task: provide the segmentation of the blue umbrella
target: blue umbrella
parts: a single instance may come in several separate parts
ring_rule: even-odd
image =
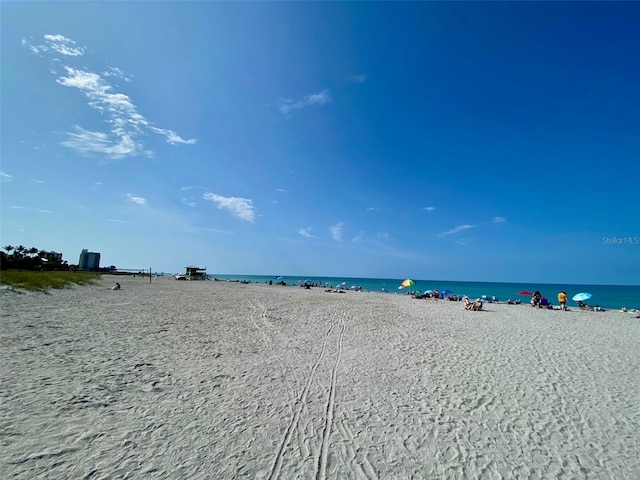
[[[275,278],[275,279],[279,280],[284,278],[284,277],[280,275],[273,278]]]
[[[450,290],[448,289],[444,289],[440,291],[441,294],[446,295],[451,295],[449,294],[454,293]]]
[[[572,300],[577,302],[580,301],[584,301],[590,299],[592,296],[592,294],[588,293],[578,293],[572,297]]]

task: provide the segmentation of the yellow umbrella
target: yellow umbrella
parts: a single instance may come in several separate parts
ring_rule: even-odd
[[[405,279],[401,284],[401,285],[399,288],[399,289],[409,287],[415,285],[415,281],[414,281],[410,279]]]

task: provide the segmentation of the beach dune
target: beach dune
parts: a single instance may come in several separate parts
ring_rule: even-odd
[[[215,282],[103,276],[97,285],[57,290],[49,294],[0,291],[0,477],[5,478],[244,478],[277,479],[598,478],[635,479],[640,477],[640,321],[620,312],[564,312],[533,309],[525,305],[487,304],[486,311],[469,312],[456,302],[416,300],[404,295],[357,292],[325,293],[323,289]],[[123,289],[109,290],[117,279]]]

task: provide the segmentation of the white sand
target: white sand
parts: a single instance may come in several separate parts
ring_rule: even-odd
[[[329,294],[320,289],[214,282],[183,282],[167,279],[119,278],[124,290],[109,291],[116,278],[105,276],[98,285],[53,291],[49,295],[0,291],[0,478],[48,478],[283,478],[319,479],[554,478],[640,479],[640,321],[619,312],[566,312],[535,310],[527,306],[489,305],[486,312],[465,312],[460,302],[413,300],[406,296],[365,293]]]

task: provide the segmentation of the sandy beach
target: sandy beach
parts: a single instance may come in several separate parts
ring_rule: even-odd
[[[49,478],[286,479],[546,479],[551,478],[640,479],[640,320],[619,312],[547,311],[523,305],[488,304],[483,312],[466,312],[460,302],[414,300],[405,295],[359,292],[327,293],[323,290],[223,282],[103,276],[97,285],[52,291],[48,294],[0,291],[0,477],[19,479]],[[109,290],[116,280],[123,284],[120,291]]]

